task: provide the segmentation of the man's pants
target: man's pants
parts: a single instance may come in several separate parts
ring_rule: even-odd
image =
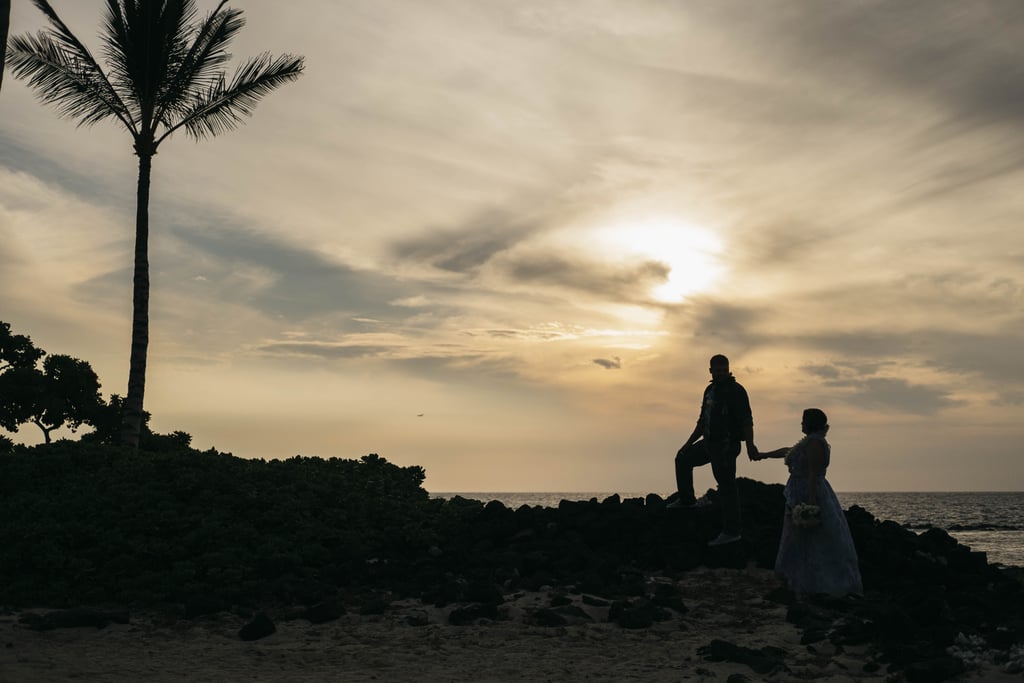
[[[675,458],[675,469],[679,500],[685,505],[695,501],[693,478],[693,468],[711,463],[713,475],[717,483],[719,496],[723,512],[723,532],[740,535],[740,504],[736,480],[736,460],[740,452],[740,442],[729,440],[710,442],[702,439],[687,448],[680,449]]]

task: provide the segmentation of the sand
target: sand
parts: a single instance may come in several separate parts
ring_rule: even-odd
[[[764,599],[779,583],[771,571],[760,569],[734,570],[715,569],[691,571],[678,582],[688,611],[644,629],[630,630],[606,621],[609,607],[584,605],[580,596],[568,596],[595,621],[555,627],[531,626],[526,620],[533,610],[550,605],[551,591],[516,593],[500,610],[502,618],[466,626],[448,625],[448,608],[437,608],[414,601],[395,602],[385,614],[372,616],[350,614],[319,626],[300,619],[285,621],[276,618],[276,633],[249,643],[237,638],[245,619],[229,613],[192,621],[176,620],[156,614],[132,613],[130,624],[112,624],[104,628],[68,628],[37,632],[20,623],[18,613],[0,617],[0,678],[1,682],[74,681],[722,681],[737,673],[749,681],[885,681],[888,677],[884,665],[872,672],[863,668],[877,659],[870,645],[839,649],[827,642],[809,646],[800,645],[801,633],[785,620],[786,606]],[[784,650],[784,668],[761,675],[742,663],[708,661],[698,650],[716,638],[755,650],[769,645]],[[985,665],[966,674],[962,680],[1022,681],[1021,675],[1003,674],[996,665]]]

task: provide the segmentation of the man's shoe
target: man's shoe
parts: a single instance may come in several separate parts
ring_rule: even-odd
[[[696,504],[694,503],[686,503],[680,499],[676,499],[665,506],[666,509],[680,509],[692,507]]]
[[[701,508],[709,507],[713,505],[713,503],[707,496],[703,496],[690,504],[687,507],[696,509]]]
[[[713,547],[733,543],[741,540],[741,536],[737,534],[733,534],[722,532],[715,538],[708,542],[708,546]]]

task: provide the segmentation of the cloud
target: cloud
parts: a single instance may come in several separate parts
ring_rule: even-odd
[[[840,372],[836,367],[829,365],[803,365],[801,369],[815,376],[827,379],[836,379],[840,377]]]
[[[714,339],[737,349],[751,348],[772,337],[758,330],[758,326],[771,314],[756,303],[727,303],[716,298],[704,296],[692,298],[669,312],[673,327],[695,337],[706,341]]]
[[[251,305],[263,311],[293,320],[330,312],[345,311],[375,318],[387,316],[393,309],[388,302],[414,295],[409,288],[393,278],[371,271],[361,270],[330,259],[315,250],[292,242],[230,228],[218,227],[206,231],[178,228],[171,232],[186,247],[176,266],[181,269],[204,270],[200,274],[228,296],[246,298]],[[235,272],[255,272],[251,287],[240,286],[234,277]]]
[[[615,355],[612,359],[598,358],[592,360],[592,362],[608,370],[616,370],[621,369],[621,358]]]
[[[516,284],[533,286],[562,288],[585,294],[611,302],[649,302],[648,293],[652,286],[665,282],[670,270],[664,263],[650,260],[632,264],[598,263],[579,258],[555,254],[516,255],[503,261],[501,267],[503,274]]]
[[[395,347],[382,345],[335,344],[319,342],[270,342],[256,347],[257,351],[262,353],[295,357],[311,357],[334,360],[341,359],[378,358],[385,354],[393,351]]]
[[[510,248],[534,230],[536,226],[525,224],[500,211],[488,211],[463,225],[450,229],[424,230],[421,236],[399,240],[392,244],[391,252],[401,260],[431,265],[442,270],[462,274],[472,273],[488,262],[496,255]]]
[[[842,379],[826,381],[824,385],[840,390],[839,397],[849,404],[876,411],[907,413],[921,415],[932,415],[943,409],[957,406],[959,402],[949,397],[949,393],[945,389],[910,383],[904,379],[884,377],[873,377],[862,379]]]
[[[5,149],[1,168],[12,169],[31,169],[31,174],[46,186],[59,187],[61,192],[73,195],[80,200],[87,200],[108,207],[128,208],[134,206],[136,196],[132,185],[120,185],[111,182],[111,174],[105,169],[92,168],[86,173],[66,163],[65,157],[47,155],[43,151],[23,143],[6,131],[0,130],[0,148]],[[129,139],[125,132],[125,148],[129,146]],[[124,166],[129,171],[134,170],[130,163]],[[127,173],[119,175],[127,178]]]
[[[1013,390],[1011,391],[1003,392],[997,395],[997,398],[992,401],[993,405],[1002,406],[1024,406],[1024,391]]]

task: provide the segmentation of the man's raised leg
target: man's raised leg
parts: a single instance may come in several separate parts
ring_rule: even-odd
[[[675,470],[678,496],[677,507],[683,507],[693,504],[696,500],[693,481],[693,468],[710,463],[710,454],[704,441],[700,440],[688,447],[679,449],[675,458]]]

